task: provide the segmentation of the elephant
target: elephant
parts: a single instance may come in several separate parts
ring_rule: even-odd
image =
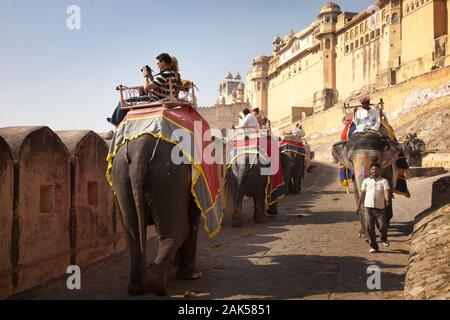
[[[241,153],[228,167],[225,179],[225,192],[227,207],[232,213],[232,227],[243,227],[242,207],[244,196],[252,197],[254,202],[254,213],[253,218],[258,223],[262,223],[266,222],[265,207],[266,209],[266,192],[268,189],[269,176],[261,174],[261,169],[270,166],[262,161],[258,153]],[[268,213],[273,215],[277,214],[277,205],[275,204],[269,208]]]
[[[402,143],[403,151],[410,166],[417,167],[422,167],[422,160],[426,150],[425,142],[422,140],[417,138],[417,135],[413,134],[406,141]]]
[[[334,144],[332,148],[332,154],[335,159],[341,162],[354,173],[354,177],[355,199],[357,204],[359,200],[361,184],[364,179],[368,177],[371,164],[376,162],[381,165],[382,172],[382,176],[388,180],[391,190],[393,190],[394,182],[394,174],[392,164],[395,162],[402,150],[400,144],[383,137],[380,133],[373,131],[359,133],[354,133],[348,140]],[[361,227],[359,234],[362,237],[366,236],[365,219],[365,215],[361,211],[359,215]],[[390,204],[385,211],[388,224],[393,217],[392,204]]]
[[[129,141],[119,149],[113,160],[111,178],[115,193],[115,200],[121,213],[121,217],[128,243],[130,259],[130,277],[128,287],[129,295],[139,295],[150,292],[160,296],[167,295],[168,271],[173,264],[178,251],[179,257],[179,264],[176,278],[188,280],[201,278],[201,273],[196,266],[196,252],[200,213],[191,194],[192,179],[191,174],[191,165],[187,164],[175,165],[171,160],[171,156],[174,145],[157,139],[150,135],[144,135],[136,139]],[[147,225],[154,225],[159,239],[159,248],[154,262],[151,267],[147,267],[146,246],[146,229]]]
[[[301,190],[301,184],[304,177],[305,171],[305,156],[292,152],[288,152],[280,154],[281,160],[283,173],[283,177],[285,182],[285,193],[287,196],[290,192],[294,194],[298,194]]]

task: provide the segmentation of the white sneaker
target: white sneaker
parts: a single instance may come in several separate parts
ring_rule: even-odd
[[[369,251],[369,253],[376,253],[379,251],[376,249],[371,248]]]
[[[385,247],[389,247],[390,245],[391,244],[387,241],[383,242],[383,244]]]

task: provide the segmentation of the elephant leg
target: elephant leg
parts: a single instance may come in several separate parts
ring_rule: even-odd
[[[285,184],[285,195],[287,196],[289,193],[291,189],[290,186],[290,173],[288,168],[287,167],[283,173],[283,177]]]
[[[140,233],[136,208],[128,175],[124,168],[118,166],[113,168],[113,179],[117,197],[117,203],[121,213],[121,219],[126,235],[129,249],[130,261],[130,278],[128,288],[129,295],[140,295],[146,293],[146,253],[142,251],[140,243]]]
[[[245,195],[241,194],[237,197],[236,202],[234,208],[234,210],[232,216],[232,227],[243,227],[242,208],[244,196]]]
[[[365,214],[366,209],[363,207],[360,211],[359,213],[360,225],[359,237],[362,238],[367,238],[366,221],[366,212]]]
[[[293,175],[293,194],[298,194],[300,190],[300,174],[298,166],[296,166]]]
[[[273,204],[272,204],[267,211],[268,214],[271,215],[278,215],[278,204],[277,202]]]
[[[253,197],[254,203],[254,220],[258,223],[262,223],[266,222],[265,207],[265,192],[262,192],[264,193]]]
[[[294,194],[295,192],[294,185],[294,181],[293,168],[291,168],[291,173],[289,177],[289,183],[290,193]]]
[[[152,214],[159,237],[159,247],[157,255],[154,262],[154,266],[147,276],[148,290],[159,296],[163,296],[167,295],[167,284],[169,271],[174,262],[177,251],[188,235],[189,225],[188,214],[189,216],[189,204],[184,201],[167,201],[156,204]],[[180,255],[180,264],[182,259]]]
[[[177,279],[190,280],[199,279],[202,275],[200,271],[196,268],[196,261],[197,243],[199,227],[199,223],[201,215],[197,210],[191,210],[189,218],[190,222],[190,227],[188,236],[181,247],[179,251],[180,254],[179,259],[179,265],[177,273]]]

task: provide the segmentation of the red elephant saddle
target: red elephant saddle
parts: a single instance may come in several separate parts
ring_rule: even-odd
[[[204,150],[210,142],[204,141],[205,134],[210,128],[206,120],[191,106],[183,106],[178,108],[166,108],[160,107],[134,110],[130,111],[115,132],[112,140],[107,158],[107,168],[106,177],[110,185],[114,189],[110,176],[114,158],[120,148],[128,142],[145,135],[149,135],[178,147],[183,156],[192,166],[192,185],[191,192],[204,220],[205,229],[210,237],[215,236],[220,230],[223,217],[223,206],[220,194],[220,188],[217,165],[203,159]]]

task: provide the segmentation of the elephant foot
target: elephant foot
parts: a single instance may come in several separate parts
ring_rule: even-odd
[[[129,283],[128,288],[128,294],[132,296],[138,296],[147,293],[147,289],[145,285],[142,283]]]
[[[267,220],[265,215],[261,215],[261,214],[259,215],[255,215],[254,218],[255,222],[258,223],[265,223]]]
[[[176,275],[177,279],[186,280],[194,280],[198,279],[202,277],[202,273],[196,267],[190,266],[180,266],[178,269],[177,273]]]
[[[239,227],[243,227],[243,221],[242,217],[233,216],[232,219],[232,227],[236,228]]]
[[[146,284],[147,292],[149,292],[153,293],[158,296],[166,296],[167,294],[167,289],[164,280],[159,277],[149,275],[147,279]]]

